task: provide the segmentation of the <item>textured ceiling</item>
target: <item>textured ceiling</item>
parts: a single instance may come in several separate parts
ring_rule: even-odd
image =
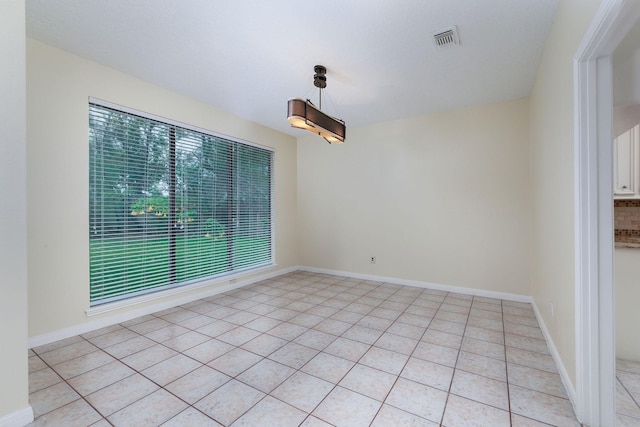
[[[286,118],[286,101],[293,97],[309,98],[317,105],[318,93],[313,84],[313,65],[326,65],[328,85],[323,97],[323,111],[346,120],[348,128],[367,124],[523,97],[530,95],[544,42],[554,18],[558,0],[325,0],[321,2],[296,0],[26,0],[28,36],[278,130],[297,136],[305,132],[289,128]],[[439,49],[433,44],[433,34],[452,25],[457,25],[461,46]]]

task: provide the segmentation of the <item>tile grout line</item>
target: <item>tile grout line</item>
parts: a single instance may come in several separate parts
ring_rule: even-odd
[[[134,373],[111,384],[105,386],[100,389],[93,391],[91,394],[95,393],[108,387],[122,380],[130,377],[137,374],[156,385],[158,389],[141,397],[138,399],[120,408],[112,414],[108,415],[110,416],[126,408],[155,393],[160,390],[163,390],[168,393],[185,403],[188,407],[192,407],[199,412],[201,412],[191,404],[187,402],[179,396],[176,395],[152,379],[141,373],[142,372],[132,366],[121,360],[121,358],[116,357],[111,354],[103,348],[93,343],[88,339],[82,336],[79,336],[83,339],[89,343],[97,348],[96,352],[101,351],[107,354],[126,366],[131,369]],[[138,335],[138,337],[143,337],[173,351],[177,351],[172,348],[165,345],[164,343],[148,337],[146,334],[142,334],[136,331],[132,330],[128,327],[121,324],[117,324],[124,329],[130,330],[132,332]],[[70,384],[67,384],[86,402],[107,422],[111,424],[107,417],[103,414],[89,402],[86,400],[84,395],[83,395]],[[162,317],[155,314],[150,314],[156,318],[164,320],[173,325],[182,326],[170,321],[162,318]],[[153,364],[145,368],[146,369],[150,368],[159,364],[175,356],[174,355]],[[176,381],[181,378],[187,375],[195,370],[200,368],[197,368],[193,370],[188,372],[172,381]],[[160,328],[149,331],[146,333],[148,334],[152,333],[163,328],[164,327],[160,327]],[[97,335],[93,338],[105,335],[116,331],[111,331],[103,334]],[[147,349],[143,349],[127,356],[127,357],[141,352]],[[199,363],[203,366],[207,365],[199,361],[192,358],[191,359]],[[97,367],[82,374],[77,375],[73,378],[99,368],[101,367]],[[173,416],[169,419],[173,418],[185,410],[183,410]],[[118,343],[114,343],[108,346],[120,344]],[[202,414],[204,415],[212,419],[213,419],[206,414]],[[183,354],[183,352],[176,352],[179,354]],[[136,324],[146,323],[145,322],[141,322]],[[152,321],[155,319],[151,319],[147,321]],[[184,335],[185,334],[181,334],[177,336]],[[184,355],[188,358],[190,356]],[[227,383],[225,382],[221,386]],[[125,340],[121,342],[128,341]],[[214,421],[218,421],[214,419]],[[163,421],[165,422],[169,420]]]
[[[509,413],[509,425],[513,427],[513,414],[511,404],[511,394],[509,376],[509,363],[507,353],[507,345],[505,325],[504,314],[504,307],[502,299],[500,303],[502,325],[503,331],[502,338],[503,336],[503,343],[505,366],[505,376],[507,392],[507,401]]]
[[[226,342],[217,338],[224,334],[243,327],[253,331],[259,334],[250,340],[243,342],[239,345],[227,343],[233,347],[227,351],[218,355],[213,360],[215,360],[236,349],[240,349],[255,354],[262,359],[251,365],[239,373],[232,376],[228,375],[230,378],[235,379],[243,373],[255,366],[258,362],[267,359],[277,363],[281,362],[268,358],[285,346],[293,343],[312,349],[317,352],[314,357],[305,362],[302,366],[295,368],[293,373],[280,382],[269,393],[265,393],[249,384],[239,380],[241,383],[260,391],[262,393],[266,394],[258,401],[235,419],[236,420],[242,417],[268,396],[270,396],[286,405],[295,407],[287,402],[277,398],[270,394],[298,372],[305,366],[319,354],[325,353],[325,350],[340,338],[354,341],[368,346],[365,352],[354,363],[351,359],[344,359],[350,362],[353,362],[353,366],[338,380],[332,384],[332,389],[325,396],[310,412],[306,413],[305,420],[309,419],[313,413],[339,385],[339,383],[358,365],[364,357],[373,348],[385,349],[384,347],[375,347],[375,345],[385,334],[397,335],[399,337],[414,339],[410,337],[406,337],[395,333],[395,331],[390,331],[390,329],[399,322],[399,323],[407,323],[409,325],[423,329],[419,338],[402,366],[392,385],[382,400],[380,406],[374,415],[371,422],[372,424],[378,416],[385,402],[400,378],[409,361],[415,353],[420,344],[429,330],[438,313],[459,313],[456,310],[450,311],[443,308],[445,306],[447,297],[452,296],[452,293],[447,292],[439,303],[438,307],[425,326],[416,325],[400,320],[400,317],[407,314],[415,315],[416,314],[408,311],[421,296],[426,294],[425,290],[415,295],[398,295],[403,290],[409,287],[400,286],[391,288],[394,290],[392,293],[385,296],[385,299],[379,298],[379,295],[371,298],[381,299],[381,302],[374,306],[365,303],[360,303],[372,307],[367,314],[363,314],[357,311],[352,311],[346,308],[347,306],[358,303],[358,300],[378,290],[385,284],[384,282],[377,282],[377,285],[373,288],[369,288],[366,293],[350,294],[348,291],[357,288],[357,285],[365,283],[367,281],[350,282],[348,286],[346,284],[338,285],[346,280],[334,281],[334,282],[322,282],[325,278],[322,278],[317,281],[311,281],[310,284],[322,283],[323,287],[315,288],[313,292],[302,293],[303,294],[296,297],[297,299],[292,300],[285,297],[288,293],[280,293],[279,291],[277,296],[265,293],[256,292],[256,295],[244,294],[244,296],[232,296],[234,292],[231,291],[227,293],[220,294],[222,299],[226,297],[236,299],[232,302],[228,302],[229,305],[221,305],[214,302],[216,299],[210,301],[210,297],[202,300],[217,305],[218,307],[226,307],[236,311],[221,318],[217,318],[206,314],[211,312],[201,313],[190,309],[190,307],[176,306],[175,309],[169,309],[173,311],[162,310],[160,313],[165,313],[161,315],[155,313],[152,315],[155,319],[160,319],[168,323],[165,327],[177,326],[187,330],[175,336],[159,341],[160,338],[156,339],[149,338],[148,336],[131,329],[129,327],[144,323],[145,321],[125,326],[122,324],[118,324],[124,331],[125,329],[135,333],[136,337],[109,344],[98,346],[90,340],[110,333],[117,333],[120,330],[106,331],[104,334],[93,336],[91,338],[79,337],[85,342],[87,342],[97,349],[87,354],[96,353],[99,350],[131,369],[134,373],[124,378],[129,378],[137,373],[163,390],[186,404],[187,408],[192,408],[201,413],[194,405],[205,398],[201,398],[192,404],[190,404],[150,378],[148,378],[139,371],[121,360],[121,358],[113,356],[113,354],[109,352],[108,347],[120,344],[132,339],[141,337],[147,339],[160,346],[175,351],[177,354],[162,360],[147,367],[145,369],[148,369],[161,363],[177,355],[183,355],[193,360],[200,365],[198,368],[209,365],[183,353],[188,350],[206,342],[213,340]],[[309,347],[301,343],[294,341],[306,332],[313,331],[327,333],[314,328],[320,323],[326,320],[344,321],[350,325],[347,329],[343,330],[340,335],[329,334],[335,337],[334,339],[319,350],[313,347]],[[370,316],[391,321],[385,329],[371,328],[367,326],[362,326],[363,327],[381,332],[377,339],[371,343],[359,340],[360,338],[349,338],[344,335],[363,319]],[[234,325],[231,330],[212,336],[196,331],[201,328],[186,327],[182,325],[182,322],[199,316],[205,316],[211,318],[212,322],[210,324],[218,321],[225,321]],[[286,343],[272,351],[266,357],[253,352],[251,350],[247,350],[241,347],[255,339],[263,335],[267,335],[284,340]],[[462,336],[460,336],[460,345],[458,345],[453,372],[449,385],[445,401],[445,404],[442,411],[441,424],[443,421],[448,402],[455,373],[458,369],[457,367],[462,349],[462,343],[466,335],[468,326],[470,325],[471,316],[474,302],[476,297],[472,298],[466,315]],[[206,341],[187,347],[186,349],[178,350],[164,343],[194,331],[209,338]],[[291,320],[303,314],[311,314],[308,311],[320,306],[327,307],[335,310],[333,313],[319,316],[323,318],[321,321],[307,327],[305,324],[294,323]],[[508,335],[505,328],[504,305],[501,299],[499,304],[501,309],[502,329],[504,357],[505,357],[506,384],[507,384],[508,413],[510,415],[510,422],[512,422],[512,412],[511,413],[510,390],[510,382],[508,377],[508,367],[506,351],[507,352],[506,335]],[[305,329],[304,332],[292,337],[283,339],[281,336],[272,335],[268,333],[276,327],[281,325],[297,326]],[[244,325],[258,319],[268,318],[276,320],[281,323],[264,332]],[[45,361],[36,351],[33,351],[33,354],[41,360],[47,369],[51,369],[64,383],[80,396],[82,399],[101,416],[103,415],[85,399],[85,396],[79,393],[66,379],[62,378],[52,366]],[[322,302],[313,303],[311,307],[308,307],[301,312],[299,309],[286,308],[293,304],[300,303],[306,298],[315,295],[325,299]],[[395,317],[393,320],[380,317],[380,318],[370,313],[377,308],[383,308],[388,310],[398,311],[400,314]],[[228,322],[225,319],[240,314],[252,313],[253,315],[257,315],[258,317],[242,323]],[[290,310],[298,313],[284,320],[272,318],[267,315],[279,310]],[[363,316],[358,320],[345,321],[345,320],[332,319],[334,315],[343,311]],[[290,281],[282,281],[278,287],[270,287],[271,289],[285,290],[285,288],[289,288],[290,292],[296,292],[293,285],[296,281],[301,281],[301,279],[291,279]],[[178,309],[192,312],[194,316],[184,319],[177,316],[175,320],[169,320],[164,318],[178,311]],[[249,309],[262,304],[271,305],[275,309],[265,314],[253,313]],[[337,299],[348,303],[341,308],[323,304],[332,299]],[[329,293],[333,293],[333,296],[319,295],[319,293],[337,285],[343,289],[334,294],[332,290]],[[380,306],[386,303],[404,304],[404,308],[400,310]],[[250,299],[259,297],[261,295],[273,297],[270,300],[259,302]],[[287,303],[280,300],[278,305],[268,304],[269,301],[281,298],[291,300]],[[115,412],[121,410],[158,391],[158,389],[129,404]],[[192,373],[194,370],[192,370],[172,380],[168,385]],[[553,374],[554,373],[523,364],[521,366]],[[100,366],[72,377],[71,379],[100,368]],[[432,330],[443,334],[458,335],[457,333],[451,334],[451,332],[438,331],[437,329]],[[128,357],[146,350],[146,348],[134,352],[124,357]],[[348,294],[349,298],[345,299],[335,298],[343,294]],[[159,327],[146,333],[149,334],[163,329],[164,327]],[[537,351],[523,348],[519,349],[527,352],[538,353]],[[94,391],[91,394],[110,386],[114,384],[110,384]],[[526,323],[514,322],[526,327],[532,327]],[[410,296],[411,302],[402,301],[397,299],[404,298],[406,300]],[[184,410],[173,415],[169,420],[174,418],[184,411]],[[442,322],[460,323],[449,319]],[[369,397],[357,391],[349,390],[360,395]],[[491,343],[492,341],[485,341],[485,339],[478,338],[479,341]],[[202,413],[210,419],[215,419],[205,413]],[[431,307],[417,306],[425,309],[431,309]],[[486,329],[484,326],[477,326],[479,329]],[[525,335],[520,335],[527,338],[536,339]],[[105,422],[110,423],[105,417],[102,417]],[[243,308],[236,308],[231,306],[243,306]],[[246,305],[250,300],[254,304]],[[215,370],[216,372],[222,372],[214,368],[208,367]],[[386,372],[374,367],[372,369],[380,370],[381,372]],[[343,356],[335,356],[344,360]],[[285,364],[282,365],[292,368],[293,367]],[[401,409],[397,408],[407,413],[412,413]],[[450,304],[458,306],[450,301]],[[484,310],[483,308],[477,308],[478,310]],[[312,374],[306,374],[319,378]],[[228,381],[219,386],[220,387],[227,383]],[[150,319],[146,321],[153,321],[154,319]],[[396,350],[389,350],[398,353]],[[76,343],[71,343],[67,345],[72,345]],[[49,351],[54,351],[58,349],[53,349]],[[548,394],[540,391],[539,393]],[[50,411],[47,414],[59,408]],[[515,364],[520,365],[516,361]],[[62,346],[61,349],[67,346]],[[249,288],[245,289],[249,291]],[[413,414],[421,418],[416,414]],[[393,298],[398,297],[394,300]],[[331,279],[328,277],[326,279]],[[451,348],[447,346],[444,347]]]
[[[126,408],[131,406],[145,398],[159,391],[159,390],[163,390],[186,404],[188,408],[193,406],[180,397],[176,395],[152,379],[143,374],[136,368],[127,364],[119,358],[117,358],[109,353],[105,349],[98,347],[102,351],[103,351],[113,357],[121,363],[125,365],[134,371],[134,374],[128,376],[91,393],[92,394],[99,391],[104,389],[122,380],[130,377],[137,374],[156,385],[158,389],[153,391],[126,405],[109,415],[110,416],[125,409]],[[162,346],[171,350],[177,351],[173,349],[163,344],[163,343],[148,337],[148,336],[132,330],[125,326],[119,323],[119,325],[128,330],[135,333],[140,337],[143,337],[150,340],[154,342],[158,345],[162,345]],[[174,355],[160,361],[147,367],[142,370],[148,369],[176,356]],[[184,409],[163,422],[163,423],[167,422],[171,419],[176,417],[186,409]],[[164,320],[172,324],[176,324],[174,322],[168,321],[160,316],[155,316],[157,315],[153,314],[156,318]],[[187,375],[195,370],[200,368],[197,368],[193,370],[186,373],[178,378],[173,381],[175,381]],[[103,416],[103,419],[109,423],[109,424],[114,425],[108,420],[107,416]],[[147,349],[143,349],[127,356],[127,357],[141,352]],[[162,327],[151,331],[150,330],[147,334],[154,332],[163,328]],[[95,408],[94,409],[101,415],[103,414]],[[212,419],[213,419],[206,414],[202,414]],[[178,352],[178,354],[183,354],[183,352]],[[201,363],[197,359],[196,362]],[[197,408],[193,408],[200,412]],[[118,344],[117,342],[112,345]],[[189,356],[184,355],[188,358]],[[152,321],[152,319],[148,321]],[[206,364],[202,364],[203,366]]]
[[[618,378],[617,373],[616,376],[616,381],[620,383],[620,384],[627,393],[632,401],[636,406],[640,411],[640,403],[639,403],[631,392],[621,379]],[[637,416],[625,414],[625,415],[633,418],[640,419],[640,414]]]
[[[470,314],[473,303],[473,298],[471,304],[469,308],[469,312],[467,313],[467,317],[464,328],[462,333],[463,333],[459,348],[456,356],[456,360],[453,369],[453,371],[446,397],[444,406],[440,421],[440,425],[443,426],[444,420],[445,415],[450,396],[451,396],[452,392],[451,390],[456,372],[458,362],[462,348],[464,338],[469,321]],[[447,292],[447,297],[449,294]]]
[[[247,368],[233,377],[231,378],[257,390],[265,395],[259,400],[245,411],[236,418],[232,423],[232,424],[246,414],[268,396],[269,396],[287,405],[295,408],[296,409],[300,409],[295,407],[287,402],[285,402],[280,399],[276,397],[271,395],[271,392],[281,385],[298,372],[300,372],[301,367],[295,370],[295,372],[290,375],[281,382],[268,393],[264,393],[264,392],[254,387],[253,385],[249,384],[237,379],[237,377],[259,363],[261,361],[258,361]],[[262,360],[270,360],[272,359],[268,359],[268,357],[286,345],[294,342],[294,339],[303,334],[301,334],[299,335],[298,335],[292,339],[285,339],[281,337],[277,337],[273,335],[269,335],[287,341],[287,344],[285,344],[278,349],[275,350],[271,352],[268,356],[265,356],[257,355],[263,358]],[[287,322],[292,319],[291,318],[287,320],[281,320],[281,324],[287,323],[293,325],[296,325],[292,323]],[[314,409],[310,412],[309,412],[305,418],[305,420],[310,416],[315,408]],[[337,384],[335,384],[332,390],[336,388]],[[307,328],[306,327],[307,331],[313,329],[311,328]],[[241,346],[235,346],[235,348],[241,348]],[[200,401],[206,397],[206,396],[198,400],[199,401]],[[268,335],[268,331],[267,331],[263,333]],[[318,354],[322,352],[322,350],[321,349],[318,353]],[[320,405],[322,401],[321,401],[316,407]],[[325,348],[329,346],[331,344],[328,344]],[[311,294],[310,295],[316,294],[315,293],[315,292]],[[326,395],[329,396],[330,392]],[[293,304],[296,301],[292,301]],[[313,307],[320,305],[318,304]],[[275,328],[275,327],[271,329],[269,330],[271,330]],[[246,350],[244,351],[248,351],[250,350]],[[251,341],[250,339],[248,342]],[[293,310],[296,311],[298,310]],[[305,312],[300,312],[303,313]],[[298,344],[301,345],[303,344]],[[278,363],[280,362],[275,362]],[[288,365],[283,365],[286,366]]]
[[[319,403],[310,411],[308,416],[312,416],[313,413],[326,399],[339,385],[340,382],[348,375],[364,356],[375,344],[386,331],[390,328],[393,323],[391,323],[383,332],[377,340],[372,344],[368,344],[369,346],[367,350],[354,364],[334,385],[334,387],[327,393],[323,399],[321,399]],[[370,424],[373,423],[373,422],[378,414],[384,403],[384,399],[381,403],[380,407],[372,419]],[[366,295],[383,285],[384,283],[381,284],[374,289],[370,291],[363,295]],[[348,389],[349,390],[360,395],[364,396],[369,398],[369,396],[366,396],[358,392]],[[372,308],[369,312],[369,313],[380,306],[380,304],[379,303],[376,307],[372,307]],[[347,331],[351,328],[349,328],[343,332],[338,338],[342,337],[346,331]],[[357,323],[356,321],[351,327],[355,326]],[[332,344],[328,344],[325,348],[325,349],[331,345]],[[363,318],[369,315],[370,314],[365,314]],[[322,419],[324,421],[328,423],[330,423],[326,420]],[[399,373],[396,379],[399,378]],[[385,300],[383,302],[387,300],[385,298]],[[334,339],[334,341],[332,343],[336,341]],[[362,313],[357,313],[360,314]],[[349,338],[344,338],[347,339]],[[349,359],[344,359],[347,360]],[[311,375],[313,374],[308,374]],[[386,400],[386,395],[385,398]]]
[[[34,351],[37,357],[39,357],[42,362],[58,376],[59,376],[64,383],[79,396],[79,398],[60,407],[52,409],[51,411],[39,415],[38,418],[42,417],[56,410],[60,409],[73,403],[79,400],[82,400],[94,410],[102,419],[95,422],[103,420],[112,425],[112,423],[103,416],[101,412],[96,408],[87,400],[83,394],[82,394],[74,387],[68,382],[68,380],[61,376],[51,365],[41,358],[39,354]],[[85,338],[81,336],[80,337],[84,340],[90,344],[96,346],[97,350],[88,354],[94,353],[98,351],[103,351]],[[45,388],[49,388],[60,383],[57,383]],[[98,369],[97,367],[93,369]],[[75,378],[74,376],[70,378]],[[77,357],[83,357],[82,356]]]
[[[365,352],[354,364],[338,381],[334,383],[332,388],[331,389],[315,406],[315,407],[310,410],[305,418],[305,419],[300,425],[310,417],[314,417],[318,418],[319,417],[314,416],[313,413],[318,407],[322,405],[322,404],[331,393],[338,387],[340,382],[345,378],[364,356]],[[344,333],[345,333],[350,329],[358,323],[356,322],[352,323],[350,328],[346,329],[341,335],[335,337],[337,338],[332,341],[332,342],[326,345],[323,349],[318,352],[318,354],[323,353],[326,348],[327,348],[334,342],[339,338],[343,337]],[[313,358],[308,361],[295,372],[302,372],[306,374],[325,381],[327,381],[314,375],[301,371],[302,367],[306,366],[306,364],[310,362]],[[348,305],[336,311],[336,313],[341,310],[344,310]],[[323,419],[321,420],[329,424],[334,425],[327,421]],[[372,307],[372,308],[369,312],[369,313],[374,310],[377,306],[376,307]],[[373,344],[370,344],[368,350],[367,348],[367,352],[372,346],[373,348]],[[372,290],[363,295],[366,295],[371,292],[374,290]],[[330,316],[325,318],[325,320],[330,319]],[[338,295],[340,294],[335,294],[334,297]],[[364,317],[365,317],[369,314],[365,314]],[[377,286],[377,287],[373,289],[376,289],[380,286]],[[317,305],[321,305],[323,303],[321,303]],[[313,329],[313,327],[312,327],[308,329]],[[357,392],[353,392],[359,394],[361,394]],[[334,312],[331,316],[335,314]],[[322,322],[321,320],[318,324]],[[350,310],[346,310],[344,311],[348,311]],[[358,313],[356,314],[360,314],[362,313]],[[390,326],[386,328],[388,329]],[[321,331],[319,332],[323,332],[325,331]],[[374,414],[374,418],[375,420],[375,416]],[[358,299],[354,300],[355,301]],[[367,305],[369,304],[364,304]],[[344,338],[347,339],[349,338]],[[331,353],[326,353],[329,354]],[[339,356],[334,356],[337,357]],[[347,360],[349,359],[344,359]],[[367,397],[369,396],[364,396]],[[376,414],[377,416],[377,411]]]
[[[398,382],[401,377],[401,375],[404,370],[409,362],[411,358],[425,334],[428,329],[428,327],[433,319],[431,316],[431,319],[427,325],[418,340],[416,345],[408,356],[407,359],[398,373],[393,383],[386,394],[384,398],[381,402],[381,404],[373,418],[370,424],[371,425],[375,420],[385,404],[386,399],[388,398],[392,391],[395,386]],[[373,347],[376,345],[375,344],[394,323],[388,326],[380,337],[370,346]],[[413,300],[407,307],[411,306],[418,298],[417,295]],[[424,418],[416,414],[412,414],[418,417],[424,419]],[[406,313],[406,307],[405,310],[401,313]],[[387,405],[394,407],[393,405],[389,404]],[[439,308],[442,304],[440,302]],[[401,410],[401,408],[396,408]],[[393,322],[397,321],[397,319]],[[364,357],[364,355],[360,358]]]

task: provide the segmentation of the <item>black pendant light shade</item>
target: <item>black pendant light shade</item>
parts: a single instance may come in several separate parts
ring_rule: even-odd
[[[326,114],[314,106],[309,100],[305,100],[298,98],[293,98],[288,101],[288,120],[292,127],[305,129],[322,137],[330,143],[334,144],[344,142],[346,135],[346,127],[344,121],[332,117]]]
[[[304,129],[323,137],[326,141],[332,144],[339,144],[345,141],[346,133],[345,121],[333,117],[321,111],[322,101],[322,91],[326,86],[326,67],[317,64],[314,68],[315,73],[314,78],[314,85],[319,88],[320,102],[320,108],[316,107],[310,100],[304,100],[300,98],[293,98],[288,100],[288,120],[292,127]]]

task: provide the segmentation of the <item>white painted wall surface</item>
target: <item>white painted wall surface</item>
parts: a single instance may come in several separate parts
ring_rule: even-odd
[[[127,75],[32,40],[27,39],[28,163],[29,285],[29,334],[31,338],[65,329],[82,328],[83,323],[99,321],[100,315],[87,320],[84,312],[89,306],[88,176],[88,97],[94,97],[177,121],[275,148],[275,216],[276,266],[273,271],[282,270],[297,265],[296,238],[296,146],[294,138],[237,117]],[[128,311],[142,307],[134,307],[103,316],[125,315]]]
[[[521,99],[509,102],[409,119],[388,122],[347,130],[347,141],[341,145],[330,145],[315,136],[301,137],[298,142],[298,191],[299,243],[302,265],[319,268],[518,294],[529,296],[531,228],[529,174],[528,99]],[[376,264],[370,264],[370,256],[376,256]]]
[[[640,104],[640,80],[637,76],[640,65],[640,48],[639,50],[631,51],[621,55],[614,55],[613,83],[614,106],[626,106],[634,104]]]
[[[615,288],[616,296],[615,300],[616,310],[616,358],[640,362],[640,334],[637,329],[640,322],[640,314],[638,307],[640,300],[640,249],[616,248],[615,253]]]
[[[576,377],[576,350],[574,236],[574,162],[573,141],[574,137],[573,74],[573,57],[599,4],[600,0],[567,0],[560,2],[555,20],[546,42],[536,80],[530,100],[531,155],[533,220],[532,294],[564,365],[574,385]],[[552,317],[551,302],[555,308]]]
[[[614,137],[617,137],[640,123],[640,104],[636,104],[614,108],[613,119],[613,127]]]
[[[23,0],[0,0],[0,77],[0,120],[2,124],[2,137],[0,141],[0,202],[4,213],[0,226],[0,309],[0,335],[2,342],[0,353],[0,426],[22,426],[32,420],[32,413],[28,401],[27,327],[27,223],[26,124],[25,39],[25,5]]]

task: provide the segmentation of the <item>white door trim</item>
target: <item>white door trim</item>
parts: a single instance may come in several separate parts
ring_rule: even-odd
[[[603,0],[574,57],[574,171],[576,307],[576,414],[586,426],[615,426],[615,370],[613,236],[613,220],[612,116],[613,100],[611,55],[640,16],[640,3],[636,0]]]

